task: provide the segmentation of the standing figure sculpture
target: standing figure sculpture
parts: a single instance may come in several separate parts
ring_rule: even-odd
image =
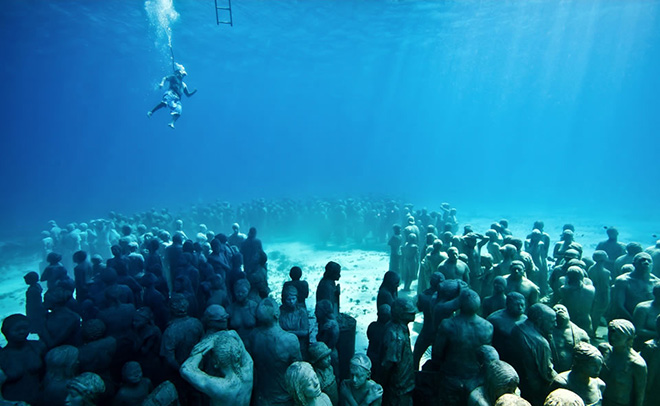
[[[238,334],[234,331],[225,330],[217,332],[202,339],[193,349],[190,356],[183,364],[180,369],[181,376],[195,388],[206,395],[211,399],[211,406],[216,406],[232,404],[238,406],[249,406],[252,392],[253,380],[253,362]],[[209,370],[202,370],[201,366],[206,358]]]

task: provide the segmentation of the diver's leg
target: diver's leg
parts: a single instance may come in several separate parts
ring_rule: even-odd
[[[180,116],[180,114],[172,114],[172,121],[168,124],[171,128],[175,128],[175,122],[177,121]]]
[[[154,112],[166,106],[166,103],[164,102],[160,102],[160,103],[156,105],[153,109],[147,112],[147,116],[150,117],[151,117]]]

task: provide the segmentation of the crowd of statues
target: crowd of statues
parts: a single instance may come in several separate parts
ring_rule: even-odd
[[[234,209],[224,204],[193,208],[186,218],[198,221],[191,231],[182,219],[160,210],[127,217],[113,213],[109,219],[60,227],[53,221],[44,235],[44,265],[40,273],[26,272],[26,312],[5,317],[0,328],[8,343],[0,351],[0,405],[271,405],[444,405],[451,406],[534,405],[613,405],[650,406],[660,404],[656,383],[660,383],[660,268],[660,244],[644,250],[639,243],[619,243],[617,229],[607,228],[607,237],[589,257],[576,240],[574,226],[566,224],[560,239],[550,251],[550,237],[539,220],[524,239],[513,236],[505,219],[494,223],[482,235],[466,224],[460,233],[455,209],[444,203],[436,213],[391,201],[366,199],[362,200],[269,203],[261,201]],[[254,225],[245,236],[237,223],[229,223],[232,217],[271,229],[299,226],[312,218],[330,219],[324,236],[341,244],[375,242],[390,249],[390,261],[379,288],[374,287],[374,320],[367,328],[367,354],[354,352],[355,320],[340,311],[341,264],[331,261],[312,290],[300,267],[293,266],[276,299],[268,282],[268,259]],[[424,318],[416,340],[411,340],[411,326],[420,312]],[[231,233],[214,233],[207,224],[229,228]],[[358,227],[353,221],[357,216],[364,220]],[[204,214],[212,221],[198,222]]]

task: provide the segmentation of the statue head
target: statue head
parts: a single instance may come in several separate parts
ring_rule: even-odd
[[[324,278],[328,278],[336,281],[340,279],[341,265],[333,261],[329,261],[326,265],[325,267]]]
[[[528,315],[528,319],[540,334],[546,337],[550,334],[556,325],[556,313],[553,309],[542,303],[536,303],[529,308]]]
[[[553,306],[553,310],[555,311],[556,315],[556,322],[558,327],[562,327],[562,328],[567,326],[570,320],[570,316],[568,310],[564,305],[560,304],[557,304]]]
[[[24,280],[27,285],[31,285],[35,284],[39,282],[39,276],[37,272],[32,271],[27,273],[24,276]]]
[[[505,260],[510,260],[514,258],[517,253],[517,250],[515,246],[511,244],[506,244],[500,248],[500,251],[502,255]]]
[[[362,388],[366,384],[370,377],[371,370],[372,364],[370,360],[366,355],[362,353],[358,353],[353,356],[350,361],[350,373],[349,377],[351,386],[357,389]]]
[[[213,344],[211,351],[206,354],[211,364],[211,368],[224,374],[231,371],[241,379],[248,378],[243,376],[244,372],[243,366],[247,363],[251,363],[250,355],[245,350],[243,342],[236,332],[232,331],[221,331],[210,335],[206,339],[211,340]]]
[[[392,315],[391,314],[391,306],[388,304],[380,304],[382,305],[378,306],[377,312],[377,316],[379,321],[385,323],[391,320]]]
[[[104,337],[106,332],[106,328],[105,324],[102,320],[98,319],[91,319],[83,321],[81,331],[82,329],[82,337],[84,342],[90,342],[98,340]]]
[[[247,300],[249,292],[251,288],[250,282],[246,279],[238,279],[234,284],[234,294],[237,302],[242,303]]]
[[[289,309],[295,309],[297,303],[298,291],[295,286],[289,285],[283,288],[281,295],[282,305]]]
[[[523,398],[517,395],[508,393],[499,397],[499,399],[495,402],[494,406],[532,406],[529,402]]]
[[[616,240],[619,234],[618,230],[614,227],[608,227],[606,231],[608,238],[612,240]]]
[[[287,369],[285,376],[285,382],[289,393],[293,398],[295,404],[304,405],[308,405],[315,399],[322,395],[320,384],[317,374],[309,363],[299,361],[291,364]]]
[[[228,327],[228,321],[229,315],[223,306],[215,304],[212,304],[207,307],[202,318],[202,320],[207,330],[209,329],[217,331],[222,330],[226,330]]]
[[[324,369],[331,366],[330,359],[331,351],[325,343],[321,342],[314,342],[309,345],[309,362],[316,367],[320,369]]]
[[[635,335],[635,327],[629,320],[621,319],[616,319],[609,322],[608,327],[608,342],[615,348],[622,348],[626,347],[631,348]]]
[[[459,256],[459,252],[457,248],[452,246],[453,247],[448,248],[447,252],[448,258],[451,262],[455,262],[457,261]]]
[[[434,272],[431,276],[429,282],[430,287],[433,291],[437,290],[440,283],[444,282],[445,278],[444,274],[443,274],[439,272]]]
[[[49,375],[68,379],[73,377],[76,375],[78,367],[78,358],[79,352],[77,348],[69,345],[63,345],[51,349],[46,355],[45,359],[47,371]]]
[[[54,252],[50,252],[47,256],[47,262],[52,265],[59,263],[61,261],[62,257],[60,254]]]
[[[488,398],[492,404],[505,393],[514,394],[520,382],[519,377],[515,369],[509,364],[500,360],[495,360],[487,365],[484,386]]]
[[[643,251],[643,248],[641,244],[637,242],[631,242],[626,245],[626,250],[628,254],[629,255],[633,256]]]
[[[519,260],[515,260],[511,262],[510,268],[511,276],[514,276],[519,278],[525,276],[525,266],[523,262]]]
[[[506,301],[506,312],[515,317],[520,317],[525,313],[526,307],[526,301],[524,296],[518,292],[511,292],[507,294]]]
[[[461,291],[459,302],[460,310],[460,314],[467,316],[471,316],[475,315],[478,311],[480,307],[481,303],[479,295],[471,289],[466,289]],[[413,319],[414,321],[414,314]]]
[[[69,406],[94,406],[99,395],[105,392],[105,385],[102,379],[97,374],[89,372],[86,372],[69,380],[66,386],[68,392],[65,403]]]
[[[416,308],[412,301],[406,298],[396,298],[392,306],[392,321],[407,324],[414,321],[417,309]]]
[[[574,348],[573,363],[572,370],[590,377],[595,378],[599,376],[603,363],[603,357],[600,351],[594,346],[585,342],[579,342]]]
[[[602,263],[608,260],[609,258],[607,252],[602,250],[595,250],[592,256],[592,259],[597,263]]]
[[[502,276],[498,276],[494,278],[493,283],[493,289],[494,293],[500,294],[505,292],[507,284],[506,279]]]
[[[495,348],[490,345],[481,345],[477,350],[476,357],[477,361],[481,367],[486,366],[494,361],[500,360],[499,354]]]
[[[567,271],[566,274],[566,279],[568,283],[572,285],[576,285],[582,282],[584,278],[584,274],[582,268],[581,268],[577,266],[570,266]]]
[[[289,274],[290,278],[295,281],[300,280],[302,276],[302,270],[300,267],[296,266],[295,266],[291,268]]]
[[[644,273],[648,273],[651,271],[653,262],[651,256],[645,252],[641,252],[636,254],[633,258],[633,265],[636,271]]]
[[[269,297],[266,297],[259,302],[257,306],[255,315],[256,319],[258,325],[267,326],[272,326],[276,323],[279,318],[279,308],[276,303],[275,300]]]
[[[139,363],[134,361],[130,361],[125,363],[122,369],[122,378],[124,382],[133,385],[135,385],[141,382],[143,375],[141,367]]]
[[[575,393],[567,389],[560,388],[551,392],[546,398],[544,402],[543,406],[585,406],[583,399]]]
[[[180,293],[173,293],[170,299],[169,306],[172,317],[182,317],[186,316],[188,311],[189,303],[185,296]]]
[[[383,277],[383,281],[382,285],[388,290],[392,292],[396,292],[400,284],[400,277],[398,273],[393,271],[387,271]]]

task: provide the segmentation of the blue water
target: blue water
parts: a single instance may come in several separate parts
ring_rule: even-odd
[[[370,194],[405,196],[409,201],[433,207],[446,200],[465,212],[487,216],[554,213],[597,214],[613,223],[629,216],[644,220],[646,235],[660,231],[658,170],[660,114],[660,1],[400,1],[316,0],[290,1],[234,0],[234,27],[216,25],[213,0],[173,1],[179,18],[170,25],[176,60],[186,65],[188,85],[200,91],[185,103],[176,131],[167,127],[168,113],[161,109],[149,120],[145,113],[162,98],[156,84],[170,71],[169,52],[156,25],[150,24],[143,1],[3,0],[0,11],[0,74],[5,94],[0,100],[0,191],[0,237],[38,232],[51,217],[61,224],[104,216],[110,209],[126,213],[220,199],[242,201],[257,197],[362,196]]]

